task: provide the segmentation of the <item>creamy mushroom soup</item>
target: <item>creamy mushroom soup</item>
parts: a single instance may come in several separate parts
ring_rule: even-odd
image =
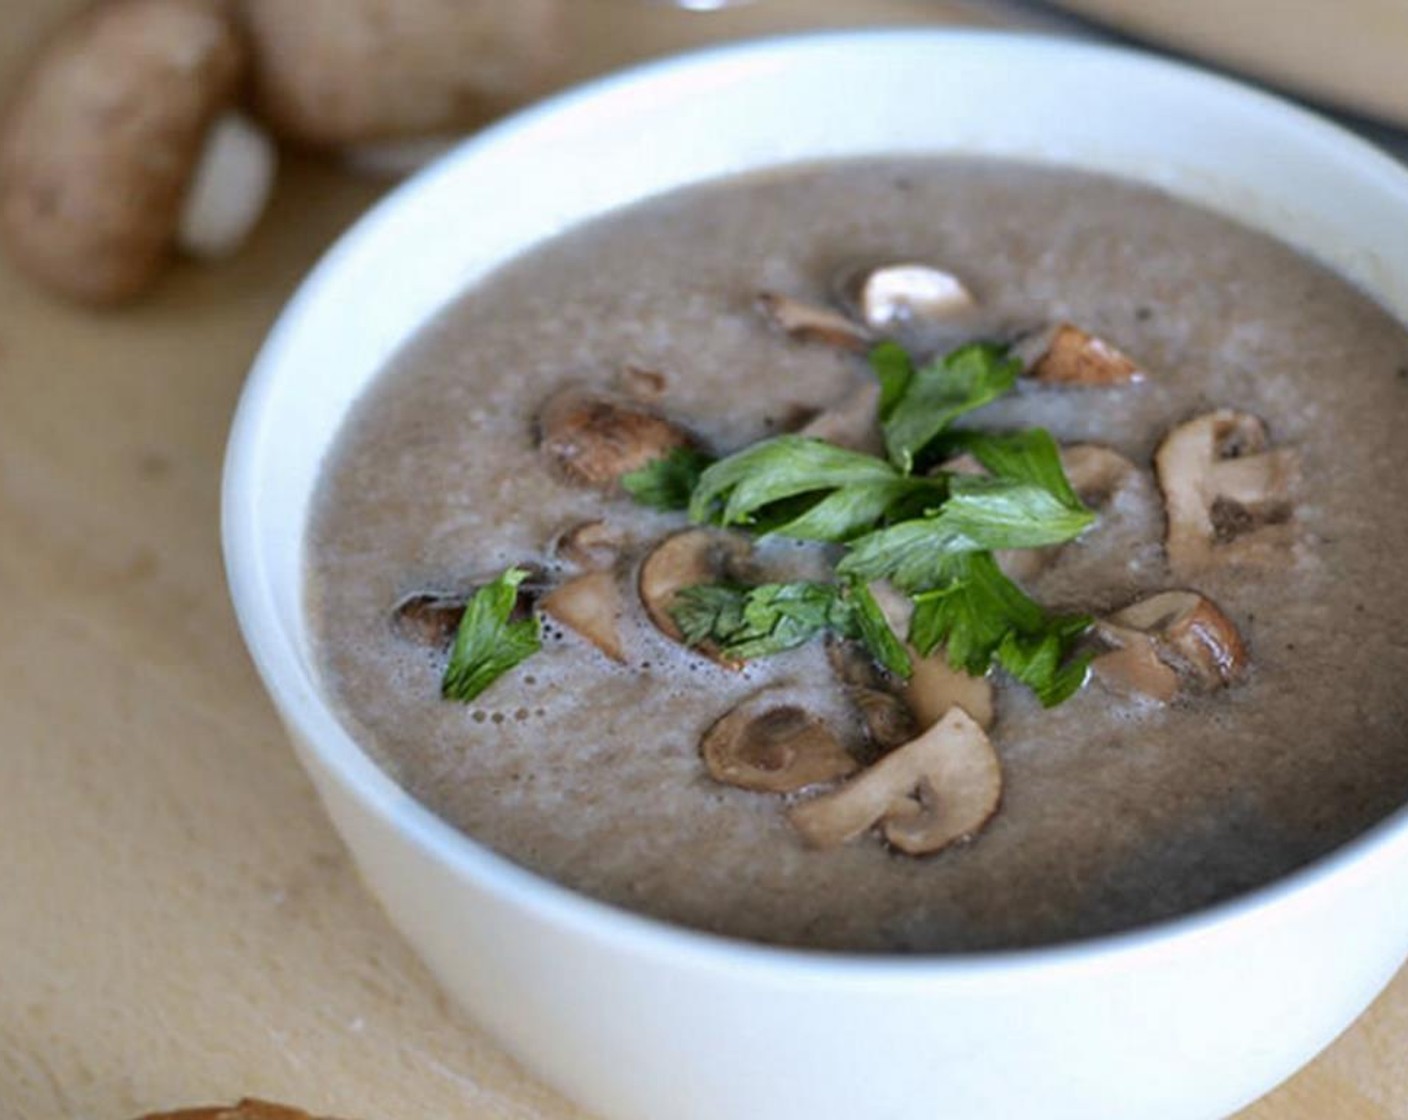
[[[1148,189],[1081,174],[1001,163],[895,160],[810,166],[693,188],[609,215],[541,245],[475,287],[410,343],[360,401],[325,467],[311,537],[309,599],[328,688],[360,741],[408,791],[481,843],[581,892],[672,922],[764,942],[859,950],[937,951],[1022,946],[1129,928],[1230,897],[1333,849],[1397,807],[1408,793],[1408,596],[1400,573],[1408,545],[1408,334],[1347,283],[1264,237]],[[885,673],[842,623],[788,651],[738,664],[713,647],[687,648],[657,597],[687,583],[691,563],[743,582],[832,581],[842,547],[774,537],[709,538],[703,554],[659,558],[660,545],[691,525],[686,514],[642,506],[614,478],[682,448],[706,461],[799,429],[874,453],[875,378],[862,351],[886,332],[886,308],[854,306],[857,267],[891,260],[942,268],[974,303],[907,337],[917,363],[973,335],[1010,343],[1026,371],[1015,391],[961,418],[964,429],[1049,429],[1095,522],[1069,543],[997,559],[1043,608],[1096,620],[1073,644],[1097,669],[1072,697],[1049,709],[1000,666],[986,695],[931,703]],[[542,649],[504,671],[467,704],[441,697],[447,651],[466,594],[516,566],[525,581],[504,600],[542,623]],[[870,816],[820,800],[861,790],[908,739],[937,736],[970,759],[881,793]],[[752,735],[752,773],[777,769],[808,736],[826,740],[800,790],[734,785],[728,734]],[[1038,377],[1045,324],[1072,324],[1084,348],[1069,368],[1114,370],[1105,381]],[[860,324],[858,341],[778,326],[760,291]],[[913,841],[954,783],[973,785],[972,816],[932,843]],[[1113,475],[1081,483],[1074,444],[1117,452]],[[593,393],[630,415],[593,446]],[[899,729],[881,732],[864,698],[882,698]],[[905,598],[877,584],[880,605],[904,614]],[[556,415],[585,417],[583,430],[557,431]],[[937,463],[946,489],[966,465]]]

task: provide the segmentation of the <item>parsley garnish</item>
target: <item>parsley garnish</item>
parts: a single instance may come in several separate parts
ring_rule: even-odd
[[[827,631],[863,642],[876,661],[893,674],[907,679],[911,670],[908,655],[891,630],[868,588],[857,580],[841,584],[801,581],[747,587],[734,584],[703,584],[680,590],[670,612],[689,646],[707,646],[725,661],[747,661],[792,649]]]
[[[865,641],[875,659],[891,671],[908,675],[908,657],[867,590],[869,582],[886,578],[916,602],[908,640],[925,656],[943,644],[953,665],[978,676],[997,664],[1030,687],[1048,707],[1065,700],[1085,682],[1087,661],[1073,656],[1073,646],[1091,623],[1085,616],[1051,616],[999,571],[994,550],[1046,547],[1074,539],[1095,519],[1068,484],[1054,439],[1042,429],[996,434],[954,430],[955,421],[1013,389],[1021,368],[1003,347],[986,343],[970,344],[917,368],[903,347],[890,341],[873,348],[869,361],[881,387],[878,414],[889,461],[797,435],[767,439],[713,464],[699,474],[687,506],[692,521],[790,537],[845,544],[848,550],[836,568],[841,584],[710,585],[682,591],[674,614],[689,644],[710,645],[726,658],[745,660],[793,648],[825,630]],[[988,472],[978,475],[939,470],[921,476],[919,468],[967,452]]]
[[[479,588],[466,606],[442,680],[442,694],[445,698],[466,703],[473,701],[498,678],[541,649],[539,620],[535,617],[513,620],[520,585],[529,574],[521,568],[509,568],[496,580]]]
[[[680,447],[673,450],[667,455],[623,476],[620,481],[623,487],[638,503],[664,511],[684,510],[689,506],[691,497],[703,473],[715,461],[712,457],[694,448]]]

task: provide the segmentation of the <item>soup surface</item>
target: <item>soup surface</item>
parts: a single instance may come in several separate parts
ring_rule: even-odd
[[[410,343],[359,402],[324,470],[309,552],[310,604],[328,687],[361,741],[405,788],[471,836],[541,874],[609,902],[692,927],[775,943],[864,950],[965,950],[1045,943],[1131,927],[1205,905],[1271,879],[1354,836],[1408,798],[1408,594],[1401,574],[1408,543],[1408,334],[1342,280],[1264,237],[1142,187],[1070,172],[986,162],[899,160],[808,166],[689,189],[614,213],[547,242],[476,286]],[[975,841],[915,860],[868,838],[824,852],[804,846],[774,796],[715,784],[699,760],[700,735],[726,711],[771,682],[795,682],[833,723],[855,722],[818,642],[732,672],[672,642],[651,625],[634,594],[634,565],[685,517],[642,508],[620,494],[569,486],[542,461],[534,421],[545,397],[564,384],[615,387],[627,366],[665,374],[659,407],[722,454],[744,447],[843,397],[871,374],[852,353],[786,340],[761,320],[752,303],[761,288],[824,303],[834,276],[856,261],[932,261],[962,276],[995,324],[1067,319],[1115,343],[1150,372],[1144,384],[1116,389],[1023,389],[969,418],[974,427],[1046,426],[1060,441],[1095,441],[1119,449],[1142,469],[1086,534],[1025,585],[1046,606],[1099,613],[1175,585],[1163,551],[1164,504],[1148,466],[1169,428],[1210,408],[1238,408],[1266,420],[1274,443],[1299,451],[1304,479],[1294,514],[1296,545],[1279,564],[1208,569],[1196,581],[1242,628],[1253,665],[1239,686],[1162,705],[1118,695],[1096,679],[1053,711],[999,675],[994,741],[1005,775],[1002,808]],[[601,517],[627,541],[615,572],[625,593],[620,665],[565,627],[548,625],[543,649],[466,705],[439,699],[443,654],[402,640],[388,622],[394,605],[416,591],[457,589],[515,563],[555,568],[548,545],[567,525]],[[807,548],[774,541],[763,555],[803,564]]]

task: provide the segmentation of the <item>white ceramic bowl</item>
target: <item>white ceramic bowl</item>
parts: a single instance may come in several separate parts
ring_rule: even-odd
[[[519,250],[609,208],[700,179],[798,160],[902,152],[987,153],[1110,172],[1155,184],[1265,229],[1330,263],[1408,320],[1408,173],[1363,143],[1297,108],[1223,80],[1124,51],[1007,35],[910,31],[816,36],[728,48],[644,67],[552,100],[475,138],[398,191],[351,232],[309,278],[272,333],[247,386],[230,439],[223,524],[230,585],[247,642],[300,755],[373,891],[450,992],[535,1072],[608,1120],[927,1120],[1210,1119],[1240,1107],[1303,1064],[1366,1007],[1408,953],[1408,815],[1401,813],[1324,861],[1234,902],[1141,932],[1050,949],[975,956],[865,957],[788,951],[719,939],[645,919],[569,893],[477,845],[424,810],[375,767],[333,715],[320,684],[302,608],[304,526],[320,462],[349,405],[392,353],[449,299]]]

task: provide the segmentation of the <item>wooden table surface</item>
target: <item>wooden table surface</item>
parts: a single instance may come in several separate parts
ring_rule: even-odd
[[[225,592],[218,543],[218,487],[225,434],[248,363],[276,312],[318,254],[375,198],[379,188],[311,159],[287,163],[274,210],[245,254],[221,268],[179,267],[138,307],[101,316],[67,307],[32,289],[0,261],[0,845],[0,1120],[122,1120],[149,1109],[256,1094],[362,1120],[568,1120],[582,1114],[526,1075],[477,1028],[450,1008],[363,889],[297,764],[243,651]],[[932,0],[773,0],[720,17],[647,14],[601,0],[571,0],[581,21],[577,74],[710,36],[828,23],[1011,19],[1010,13]],[[1243,1120],[1381,1120],[1408,1117],[1408,974],[1404,974],[1349,1032],[1293,1080],[1242,1114]],[[2,0],[0,80],[21,62],[42,30],[78,0]]]

